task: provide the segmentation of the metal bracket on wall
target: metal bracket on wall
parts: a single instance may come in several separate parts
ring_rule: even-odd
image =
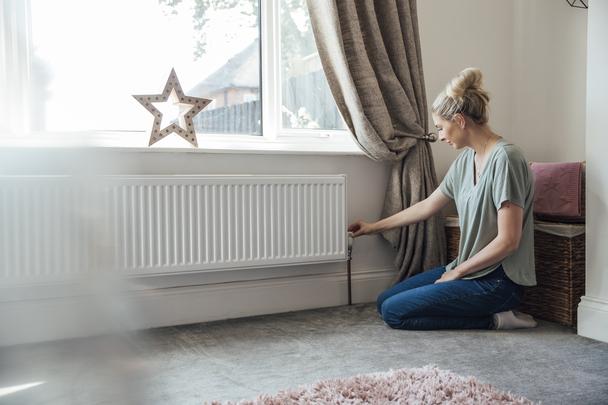
[[[588,1],[590,0],[566,0],[568,4],[572,7],[578,8],[582,8],[587,9],[588,7]]]

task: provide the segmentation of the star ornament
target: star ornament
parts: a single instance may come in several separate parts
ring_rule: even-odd
[[[180,84],[174,69],[172,69],[162,93],[153,95],[133,95],[133,97],[149,111],[154,116],[154,120],[148,146],[150,146],[172,133],[176,133],[194,146],[198,147],[192,118],[214,100],[184,95]],[[163,116],[167,111],[160,112],[161,104],[166,104],[176,117],[166,124],[163,120]]]

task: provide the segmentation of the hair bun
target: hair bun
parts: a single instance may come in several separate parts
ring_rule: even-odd
[[[436,98],[432,106],[432,112],[447,120],[451,120],[455,114],[461,113],[469,117],[477,124],[486,124],[488,121],[488,105],[490,98],[488,93],[482,88],[482,72],[477,68],[470,67],[463,70],[447,84],[445,88]]]
[[[453,98],[462,99],[464,96],[467,90],[480,90],[482,87],[482,74],[479,69],[470,67],[463,70],[454,78],[448,84],[445,89],[446,95]]]

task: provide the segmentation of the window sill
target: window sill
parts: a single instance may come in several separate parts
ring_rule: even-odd
[[[237,135],[198,135],[198,148],[194,147],[177,135],[172,134],[151,146],[147,146],[150,134],[142,132],[101,132],[55,133],[22,137],[0,137],[0,148],[48,149],[59,148],[100,148],[123,152],[188,153],[264,154],[305,154],[354,155],[365,155],[351,138],[340,134],[309,135],[295,136],[281,136],[276,139],[268,139],[261,136]]]

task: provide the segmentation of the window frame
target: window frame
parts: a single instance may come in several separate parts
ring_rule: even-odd
[[[281,48],[280,1],[272,0],[259,0],[260,60],[262,135],[240,134],[224,134],[196,133],[200,151],[239,153],[249,151],[253,153],[263,152],[278,153],[282,151],[289,153],[316,153],[362,154],[348,130],[298,129],[283,128],[281,108],[282,104],[281,71]],[[87,131],[33,132],[26,129],[18,134],[0,134],[0,147],[11,146],[41,147],[58,146],[88,146],[108,148],[150,149],[171,151],[192,149],[186,142],[176,143],[175,147],[165,145],[146,147],[150,128],[140,131],[112,130]],[[31,54],[31,49],[24,50],[27,55]],[[29,14],[30,2],[25,5]],[[29,20],[25,29],[29,31]],[[27,78],[21,76],[20,83]],[[26,45],[31,47],[31,42]]]
[[[312,142],[322,142],[329,139],[337,143],[342,143],[348,146],[354,144],[348,130],[298,129],[283,128],[281,108],[282,104],[282,79],[280,62],[281,58],[281,50],[280,1],[272,0],[260,0],[260,17],[261,21],[260,28],[261,47],[262,95],[262,136],[269,140],[280,140],[287,141],[308,139]],[[264,100],[272,100],[265,103]]]

